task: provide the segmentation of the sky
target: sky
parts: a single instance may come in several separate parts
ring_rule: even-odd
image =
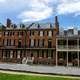
[[[61,27],[65,27],[66,28],[71,27],[75,26],[73,27],[78,27],[79,29],[80,25],[80,0],[0,0],[0,23],[4,24],[6,23],[6,19],[9,18],[14,22],[12,23],[21,23],[36,22],[47,22],[45,23],[49,22],[54,23],[54,17],[57,16],[58,16],[59,22]]]

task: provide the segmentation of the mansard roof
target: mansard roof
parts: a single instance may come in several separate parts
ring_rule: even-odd
[[[10,30],[14,29],[19,30],[17,29],[21,30],[19,29],[27,30],[25,29],[30,30],[40,30],[53,29],[54,25],[53,27],[53,24],[49,23],[29,23],[25,24],[18,24],[16,25],[15,23],[15,28],[13,23],[11,26],[12,27],[6,27],[6,30]],[[24,26],[24,27],[23,28],[23,26]]]

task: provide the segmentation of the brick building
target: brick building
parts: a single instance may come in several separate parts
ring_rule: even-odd
[[[56,34],[60,33],[59,32],[59,25],[58,20],[56,15],[55,20],[55,21],[54,25],[49,23],[50,24],[43,24],[33,23],[29,25],[26,25],[22,24],[18,26],[19,25],[13,24],[12,23],[10,19],[7,19],[7,21],[6,26],[3,26],[0,30],[0,62],[5,63],[5,62],[12,63],[27,63],[42,64],[46,64],[55,65],[56,63]],[[35,27],[37,28],[34,28]]]

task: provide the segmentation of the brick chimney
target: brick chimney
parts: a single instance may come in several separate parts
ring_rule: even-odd
[[[6,24],[9,29],[11,26],[11,21],[8,17]]]
[[[59,31],[59,26],[58,17],[56,15],[55,18],[54,29],[56,32],[57,34]]]

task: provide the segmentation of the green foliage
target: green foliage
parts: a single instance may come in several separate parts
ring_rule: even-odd
[[[20,75],[12,74],[8,74],[0,73],[0,80],[80,80],[78,79],[71,79],[63,78],[51,77],[47,77],[39,76],[35,76],[31,75],[33,76],[29,75],[31,76],[27,75]]]

